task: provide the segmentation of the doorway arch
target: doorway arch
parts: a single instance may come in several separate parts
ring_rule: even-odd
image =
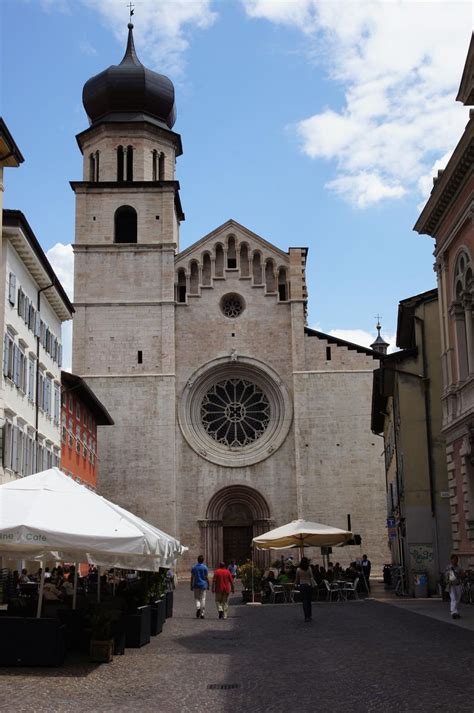
[[[270,509],[264,496],[254,488],[244,485],[232,485],[221,489],[212,496],[207,507],[205,520],[200,521],[205,558],[210,566],[217,566],[219,562],[234,559],[244,561],[251,556],[250,546],[252,538],[272,528],[274,524],[270,514]],[[256,561],[261,566],[265,566],[270,557],[269,553],[256,551]]]

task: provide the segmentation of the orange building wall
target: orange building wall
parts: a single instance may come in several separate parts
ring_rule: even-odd
[[[62,394],[61,414],[62,422],[61,467],[63,471],[91,487],[95,489],[97,482],[97,426],[93,415],[83,402],[73,393],[63,389]]]

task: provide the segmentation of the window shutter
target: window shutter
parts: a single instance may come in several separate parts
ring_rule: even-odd
[[[58,344],[58,366],[61,367],[62,367],[62,345],[60,344]]]
[[[16,276],[11,271],[9,274],[9,301],[13,306],[15,305],[16,289]]]
[[[18,315],[21,316],[22,312],[23,301],[22,298],[22,290],[20,286],[18,289],[17,309]]]
[[[4,376],[8,377],[8,371],[9,353],[10,341],[8,337],[5,333],[4,338],[4,343],[3,366],[3,370]]]
[[[17,465],[18,443],[18,428],[15,426],[13,426],[12,431],[12,465],[11,463],[12,470],[17,471]]]
[[[40,315],[35,309],[34,318],[34,331],[35,337],[40,337],[41,333],[41,320]]]
[[[19,351],[18,347],[14,343],[13,348],[13,381],[18,388],[19,384]]]

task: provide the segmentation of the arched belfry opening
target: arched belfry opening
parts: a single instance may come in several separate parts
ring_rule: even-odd
[[[234,559],[241,564],[251,557],[251,544],[252,538],[271,529],[274,525],[268,504],[263,495],[253,488],[243,485],[233,485],[224,488],[215,493],[209,502],[206,513],[206,519],[200,521],[203,538],[203,553],[209,566],[214,567],[221,561],[229,562]],[[265,566],[269,557],[268,552],[256,551],[255,555],[257,563],[261,566]]]
[[[114,243],[137,243],[137,214],[134,208],[127,205],[125,205],[118,208],[115,213],[115,230]]]

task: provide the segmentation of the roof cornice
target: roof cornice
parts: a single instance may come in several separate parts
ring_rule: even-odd
[[[446,212],[474,170],[474,113],[471,112],[470,120],[445,169],[436,181],[429,198],[413,229],[421,234],[427,234],[435,238]]]

